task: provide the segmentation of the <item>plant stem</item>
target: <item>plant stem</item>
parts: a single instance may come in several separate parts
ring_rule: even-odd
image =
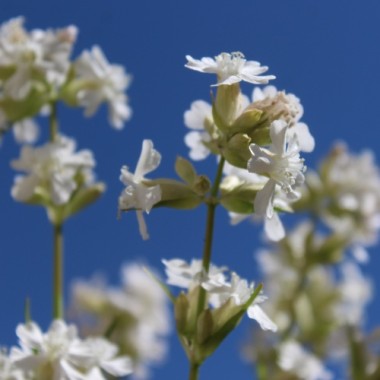
[[[202,264],[203,270],[207,275],[211,261],[212,249],[214,227],[215,211],[216,206],[215,199],[217,196],[222,176],[224,163],[225,161],[223,157],[221,157],[218,166],[217,172],[212,189],[211,188],[210,200],[207,206],[207,217],[205,235]],[[206,302],[206,291],[201,287],[199,295],[197,309],[197,316],[198,318],[205,306]]]
[[[62,225],[60,224],[58,225],[54,225],[54,247],[53,270],[53,315],[54,319],[63,319],[64,312],[63,289],[63,240]]]
[[[219,162],[216,176],[211,190],[210,197],[207,204],[207,217],[205,234],[203,254],[202,263],[203,270],[206,274],[208,273],[211,261],[211,260],[214,226],[215,215],[215,211],[217,204],[216,200],[218,193],[223,171],[223,168],[225,160],[222,156]],[[204,309],[206,305],[206,292],[201,286],[200,288],[197,307],[197,312],[196,316],[197,320]],[[197,380],[199,375],[199,369],[201,364],[196,362],[190,361],[190,367],[189,380]]]
[[[225,159],[222,156],[219,162],[216,176],[211,192],[211,201],[208,205],[207,220],[205,238],[203,256],[202,264],[204,269],[207,274],[209,269],[211,259],[212,249],[213,235],[214,225],[215,209],[217,205],[215,202],[215,198],[217,197],[222,176]]]
[[[198,380],[199,371],[200,365],[194,363],[190,363],[189,380]]]
[[[57,116],[57,102],[53,101],[50,104],[51,110],[49,119],[50,133],[50,140],[51,142],[55,142],[58,136],[59,132],[59,128]]]

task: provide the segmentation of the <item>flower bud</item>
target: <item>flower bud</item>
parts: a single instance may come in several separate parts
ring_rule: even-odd
[[[186,334],[187,326],[188,315],[189,307],[189,303],[187,297],[182,291],[175,301],[174,309],[177,331],[181,334]]]
[[[223,149],[222,153],[225,159],[234,166],[246,169],[247,167],[247,163],[251,156],[249,149],[249,145],[251,141],[249,137],[245,134],[236,134],[229,140],[227,144]]]

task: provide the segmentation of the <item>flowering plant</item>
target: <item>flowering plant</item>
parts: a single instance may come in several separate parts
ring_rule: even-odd
[[[276,77],[266,74],[268,67],[246,59],[241,52],[225,53],[199,60],[187,55],[185,68],[217,76],[211,85],[211,101],[195,100],[184,114],[184,125],[191,130],[184,136],[190,159],[178,157],[173,165],[177,178],[155,178],[152,173],[160,166],[161,157],[152,140],[145,139],[134,172],[126,165],[121,167],[120,180],[125,187],[117,200],[119,216],[135,211],[141,236],[145,241],[150,237],[144,214],[163,207],[179,210],[192,210],[204,205],[207,210],[202,254],[187,262],[181,257],[162,259],[163,267],[159,272],[135,263],[123,265],[121,288],[111,286],[100,276],[73,282],[71,306],[64,308],[63,228],[67,220],[99,199],[106,187],[95,175],[95,156],[90,150],[77,150],[76,140],[61,133],[64,129],[58,122],[58,111],[61,104],[74,108],[83,108],[85,116],[90,117],[105,103],[109,122],[117,130],[133,115],[126,94],[131,78],[122,66],[110,63],[98,45],[72,59],[71,54],[77,35],[76,27],[26,31],[23,18],[15,18],[0,26],[0,129],[3,135],[12,130],[21,144],[35,144],[39,134],[36,116],[48,117],[49,139],[41,146],[23,145],[19,158],[11,161],[11,167],[19,172],[10,191],[15,201],[43,207],[53,228],[53,312],[51,325],[45,332],[32,320],[30,306],[26,306],[25,321],[17,326],[18,345],[0,353],[0,379],[66,380],[119,378],[130,375],[136,378],[148,378],[150,365],[161,360],[167,350],[165,339],[170,330],[169,302],[174,313],[175,328],[189,363],[189,380],[198,380],[203,364],[238,326],[245,315],[258,323],[253,328],[254,339],[245,343],[245,356],[252,361],[260,379],[332,379],[332,373],[325,361],[335,361],[340,367],[349,363],[347,372],[355,379],[376,380],[380,372],[380,363],[370,344],[375,338],[361,335],[364,310],[372,295],[371,283],[362,273],[360,265],[369,259],[365,248],[375,243],[380,225],[380,176],[371,153],[351,154],[343,144],[335,146],[316,171],[308,170],[303,155],[314,150],[315,141],[302,117],[304,109],[298,97],[267,84]],[[248,218],[263,224],[265,236],[271,247],[257,251],[256,258],[263,275],[263,283],[246,280],[227,267],[213,265],[219,260],[213,249],[216,212],[220,207],[226,211],[233,226]],[[199,173],[194,164],[215,155],[216,168],[214,177]],[[305,219],[288,233],[281,219],[287,213],[302,213]],[[243,93],[240,82],[255,86],[250,97]],[[370,180],[357,182],[358,173],[365,174]],[[167,278],[164,282],[160,275],[164,270]]]

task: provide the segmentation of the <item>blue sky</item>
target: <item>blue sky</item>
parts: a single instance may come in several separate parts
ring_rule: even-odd
[[[177,155],[187,156],[187,149],[183,142],[184,133],[183,113],[194,99],[208,100],[213,77],[196,73],[184,68],[186,53],[197,58],[216,55],[223,51],[241,51],[249,58],[270,66],[270,73],[277,76],[275,86],[298,95],[305,109],[304,120],[309,126],[317,142],[315,151],[306,158],[307,166],[314,167],[335,141],[344,139],[355,152],[369,147],[379,156],[380,140],[378,111],[380,74],[380,3],[376,0],[348,0],[344,2],[321,0],[245,0],[140,1],[104,0],[90,1],[2,0],[2,21],[23,14],[26,18],[28,28],[58,27],[75,24],[80,30],[74,56],[95,44],[100,45],[111,62],[122,63],[133,76],[133,82],[128,93],[134,116],[122,132],[109,128],[104,109],[91,119],[84,119],[80,111],[60,107],[59,114],[63,133],[77,138],[79,147],[93,149],[97,160],[97,172],[99,179],[107,183],[107,192],[99,202],[71,220],[65,225],[66,280],[82,277],[87,278],[96,271],[104,271],[112,283],[118,283],[120,265],[124,262],[139,259],[161,269],[160,258],[183,257],[188,259],[200,256],[203,238],[205,208],[199,208],[195,212],[155,209],[147,219],[151,236],[148,242],[140,240],[134,215],[124,215],[117,221],[117,199],[123,185],[118,181],[120,167],[124,164],[134,167],[144,138],[151,138],[163,156],[162,164],[156,174],[161,177],[174,175],[174,161]],[[9,196],[14,174],[9,167],[9,161],[18,156],[18,148],[9,135],[0,150],[0,171],[2,180],[0,189],[2,257],[0,268],[0,298],[2,302],[0,321],[0,343],[11,344],[15,342],[14,327],[23,319],[23,303],[26,295],[31,296],[34,318],[45,327],[50,320],[51,302],[50,292],[51,272],[51,229],[43,210],[16,203]],[[252,253],[262,245],[260,239],[261,227],[246,224],[231,228],[226,214],[221,208],[217,213],[216,238],[213,260],[216,264],[227,265],[242,275],[253,279],[258,276]],[[238,350],[250,327],[246,321],[225,343],[202,371],[202,378],[228,379],[238,374],[240,379],[251,379],[251,368],[240,361]],[[173,333],[170,358],[155,374],[154,378],[184,379],[187,369],[186,360]],[[375,278],[380,265],[378,246],[371,250],[371,265],[363,269]],[[380,300],[375,300],[369,309],[368,326],[375,326],[379,321]],[[215,164],[211,159],[198,165],[198,170],[213,176]],[[379,279],[374,278],[374,283],[379,287]]]

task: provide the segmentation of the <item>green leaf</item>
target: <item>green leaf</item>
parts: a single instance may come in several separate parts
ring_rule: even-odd
[[[175,164],[175,170],[178,176],[185,182],[189,185],[192,186],[197,178],[197,174],[191,162],[181,157],[177,157]]]
[[[66,206],[64,210],[64,218],[66,219],[93,203],[104,193],[106,187],[104,183],[99,183],[94,185],[87,188],[82,188],[75,192],[70,200]]]

